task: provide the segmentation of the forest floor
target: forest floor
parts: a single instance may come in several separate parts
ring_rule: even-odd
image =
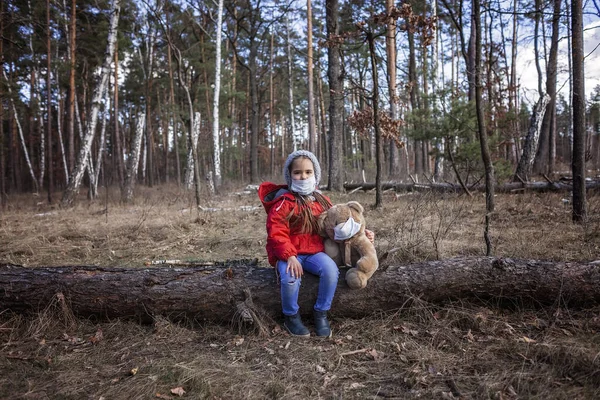
[[[332,309],[333,338],[300,340],[289,336],[279,325],[272,326],[269,338],[241,333],[231,326],[201,325],[158,319],[151,326],[124,320],[101,321],[67,318],[68,312],[51,307],[35,315],[16,315],[0,309],[0,399],[140,399],[163,398],[226,399],[394,399],[414,398],[459,399],[600,399],[600,308],[570,309],[558,304],[534,309],[517,304],[508,309],[492,302],[467,300],[443,304],[429,304],[416,299],[410,305],[388,313],[375,312],[365,319],[338,319]],[[203,199],[203,212],[194,212],[192,195],[175,187],[138,188],[136,205],[120,206],[118,191],[110,192],[93,203],[81,198],[76,208],[65,210],[47,205],[44,197],[21,196],[12,198],[0,214],[0,263],[13,263],[30,267],[72,265],[143,266],[157,260],[212,261],[256,258],[266,268],[264,214],[255,192],[244,192],[243,188],[225,188],[220,197]],[[376,232],[376,247],[383,266],[462,256],[484,256],[483,226],[485,202],[483,195],[385,193],[383,210],[373,210],[374,192],[331,195],[334,202],[357,200],[366,206],[367,226]],[[522,193],[497,196],[491,231],[494,255],[518,258],[569,261],[600,260],[600,195],[589,193],[589,219],[583,226],[571,223],[571,205],[567,193]]]

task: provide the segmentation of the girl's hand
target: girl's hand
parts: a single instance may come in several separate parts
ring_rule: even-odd
[[[302,266],[298,260],[295,256],[292,256],[288,258],[287,263],[286,273],[290,273],[294,278],[300,278],[303,274],[303,270]]]
[[[375,235],[373,231],[366,229],[365,230],[365,234],[366,236],[373,245],[374,243],[374,241]]]

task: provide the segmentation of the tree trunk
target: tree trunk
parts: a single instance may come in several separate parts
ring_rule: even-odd
[[[370,60],[372,70],[373,90],[372,96],[374,128],[375,132],[375,143],[376,149],[375,153],[376,167],[376,195],[375,208],[381,209],[383,205],[383,199],[381,186],[382,166],[382,141],[379,120],[379,95],[378,74],[376,58],[375,41],[374,33],[370,30],[367,33],[367,41],[369,46]]]
[[[28,168],[34,187],[35,192],[39,191],[38,190],[38,182],[33,169],[27,148],[24,136],[23,131],[19,118],[15,104],[12,91],[9,80],[3,68],[2,73],[5,80],[7,84],[8,94],[10,99],[10,103],[12,108],[14,122],[18,131],[24,154],[25,158]],[[13,171],[15,171],[17,163],[15,159],[13,167]]]
[[[334,191],[341,191],[343,188],[343,159],[342,148],[343,122],[343,78],[341,72],[341,64],[339,38],[339,5],[338,0],[326,0],[326,18],[327,38],[329,42],[328,49],[328,76],[330,92],[330,98],[329,115],[330,119],[329,130],[330,149],[329,154],[329,160],[328,189]]]
[[[75,93],[76,51],[76,0],[72,0],[71,5],[71,15],[69,29],[69,62],[70,66],[69,83],[68,110],[68,147],[69,173],[73,173],[75,166],[75,102]]]
[[[216,54],[215,77],[213,105],[213,154],[214,176],[214,183],[217,189],[221,186],[222,177],[221,170],[221,162],[220,155],[221,151],[220,146],[219,123],[219,105],[220,95],[221,73],[221,52],[223,5],[223,0],[218,0],[218,7],[216,33]]]
[[[224,264],[182,267],[161,267],[141,268],[77,266],[28,268],[4,264],[0,265],[0,286],[4,288],[0,301],[0,310],[11,310],[15,312],[34,312],[42,310],[60,293],[75,314],[82,317],[94,316],[99,318],[132,317],[147,321],[156,315],[166,315],[176,319],[189,318],[198,321],[231,322],[248,293],[256,307],[271,316],[279,316],[281,307],[274,269],[259,267],[255,264],[241,260]],[[493,299],[523,300],[534,305],[559,303],[570,306],[587,306],[600,303],[600,265],[596,263],[559,262],[486,257],[473,258],[458,258],[382,268],[374,274],[365,289],[353,290],[344,283],[345,270],[341,270],[340,278],[331,313],[337,317],[363,317],[377,311],[397,310],[416,298],[429,302],[440,303],[456,299],[473,298],[486,301]],[[307,273],[304,278],[299,301],[301,313],[311,313],[318,289],[318,279]]]
[[[522,154],[517,167],[514,180],[521,180],[528,181],[530,176],[538,144],[541,126],[547,107],[550,97],[548,94],[544,94],[538,101],[538,102],[534,108],[530,119],[530,123],[527,136],[526,136]]]
[[[556,100],[557,75],[559,31],[561,0],[554,0],[551,42],[546,74],[546,93],[551,97],[541,125],[540,141],[534,164],[534,170],[538,173],[547,173],[549,176],[553,174],[554,169],[555,147]]]
[[[307,56],[308,100],[308,126],[309,146],[309,150],[315,154],[317,154],[317,139],[315,121],[314,83],[314,79],[313,66],[314,66],[313,57],[312,28],[312,17],[311,0],[307,0]]]
[[[111,15],[109,32],[107,42],[107,47],[102,68],[100,81],[93,95],[93,101],[91,113],[87,126],[87,131],[81,146],[76,166],[72,173],[69,183],[63,195],[62,202],[63,206],[72,206],[79,189],[85,168],[86,162],[88,159],[95,131],[100,103],[108,80],[108,76],[110,72],[110,64],[113,57],[114,48],[117,37],[117,31],[120,9],[120,0],[114,0],[110,11]],[[90,170],[90,177],[92,175]]]
[[[494,172],[494,168],[492,162],[488,143],[488,139],[482,94],[482,73],[481,69],[482,41],[482,34],[480,4],[480,0],[474,0],[473,5],[473,21],[475,24],[476,37],[475,35],[475,99],[479,138],[481,151],[482,160],[485,170],[486,198],[486,208],[484,237],[486,245],[486,255],[491,256],[492,250],[490,231],[490,225],[495,206],[494,201],[494,187],[495,183]]]
[[[292,69],[293,61],[291,49],[290,29],[289,22],[288,18],[286,13],[285,21],[286,25],[286,33],[287,55],[288,79],[289,103],[289,127],[288,129],[293,145],[292,144],[293,151],[296,151],[295,124],[294,99],[293,86],[293,80]],[[282,155],[283,158],[286,155]]]
[[[397,75],[396,70],[396,18],[387,17],[389,18],[387,26],[386,41],[387,65],[387,70],[389,81],[388,89],[390,100],[390,116],[393,121],[399,120],[399,114],[398,110],[399,102],[396,78]],[[394,177],[399,175],[399,151],[394,141],[389,139],[389,176]],[[389,17],[395,4],[393,0],[386,0],[386,11]]]
[[[144,113],[138,114],[136,129],[133,141],[131,145],[131,151],[128,158],[127,167],[125,173],[125,179],[121,194],[121,201],[124,203],[129,203],[133,201],[134,195],[134,189],[137,176],[141,147],[142,139],[144,131],[144,126],[146,118]]]
[[[121,138],[120,134],[119,123],[119,73],[118,50],[118,41],[115,44],[115,52],[114,59],[115,67],[114,76],[113,111],[114,125],[113,127],[114,131],[113,158],[116,159],[116,167],[119,183],[119,187],[122,188],[124,184],[124,177],[125,173],[124,170],[123,151]]]
[[[4,123],[5,119],[4,108],[4,103],[5,99],[4,95],[4,91],[2,87],[0,87],[0,208],[3,208],[5,204],[4,201],[7,193],[6,190],[6,170],[10,168],[5,168],[6,157],[5,156],[5,150],[6,142],[5,144]],[[4,57],[3,40],[0,40],[0,64],[2,64]],[[4,38],[4,18],[0,18],[0,37]],[[4,1],[0,5],[0,15],[4,16]]]
[[[47,104],[47,120],[46,124],[47,130],[48,162],[48,195],[47,199],[49,204],[52,204],[53,199],[54,185],[53,153],[52,125],[51,80],[51,59],[52,61],[51,52],[51,41],[50,18],[50,0],[46,1],[47,47]]]
[[[249,60],[248,65],[250,92],[251,124],[250,141],[250,179],[251,183],[259,183],[258,160],[258,142],[260,119],[260,110],[258,87],[258,66],[257,61],[260,42],[253,36],[250,40]]]
[[[181,186],[181,168],[179,156],[178,129],[178,118],[176,118],[175,107],[174,84],[173,79],[172,56],[171,44],[167,48],[168,67],[169,77],[169,96],[170,100],[169,117],[169,133],[173,133],[173,138],[175,157],[177,186]],[[167,12],[167,24],[169,23],[168,14]]]
[[[572,62],[573,92],[572,96],[573,122],[573,151],[572,164],[573,186],[573,202],[572,219],[576,222],[584,222],[587,217],[587,211],[585,183],[585,148],[586,138],[585,123],[586,103],[584,85],[584,53],[583,30],[583,21],[582,0],[572,0],[571,6],[572,18],[572,50],[571,54]]]

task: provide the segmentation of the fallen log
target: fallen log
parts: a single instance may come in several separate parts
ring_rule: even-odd
[[[495,191],[499,193],[512,193],[526,191],[551,192],[572,191],[572,184],[560,181],[552,182],[524,182],[512,182],[496,186]],[[437,192],[463,192],[463,188],[459,184],[445,183],[412,183],[382,182],[382,190],[393,190],[397,192],[426,192],[430,191]],[[348,191],[352,191],[361,190],[366,191],[375,189],[375,183],[346,183],[343,188]],[[590,181],[586,183],[586,190],[600,189],[600,181]],[[468,186],[469,191],[476,191],[485,192],[485,185]]]
[[[254,261],[242,260],[211,265],[183,267],[107,267],[85,266],[43,267],[29,268],[7,264],[0,264],[0,311],[35,312],[42,310],[60,294],[76,316],[106,318],[138,318],[143,321],[151,320],[155,315],[215,322],[231,321],[235,314],[240,312],[240,304],[250,301],[270,317],[280,316],[279,292],[273,269],[261,267]],[[586,263],[545,261],[487,257],[476,257],[424,262],[401,266],[382,267],[373,276],[365,289],[355,290],[348,288],[343,278],[346,271],[342,270],[331,314],[342,317],[362,317],[379,310],[392,310],[400,308],[408,301],[417,298],[436,303],[462,298],[532,300],[540,304],[560,303],[575,306],[597,304],[600,300],[600,261]],[[300,298],[301,311],[310,313],[317,294],[317,279],[310,275],[304,275]]]

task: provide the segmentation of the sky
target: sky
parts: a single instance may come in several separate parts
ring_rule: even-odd
[[[595,87],[600,84],[600,20],[588,22],[584,27],[584,53],[586,57],[584,63],[585,88],[586,96],[589,98]],[[536,102],[538,97],[537,82],[538,76],[535,64],[535,57],[533,42],[523,46],[519,46],[518,63],[517,71],[522,90],[523,97],[529,104]],[[567,41],[565,37],[559,44],[559,72],[557,80],[557,88],[567,99],[569,95],[569,85]],[[545,69],[542,61],[542,72],[545,73]],[[543,84],[545,89],[545,78]]]

